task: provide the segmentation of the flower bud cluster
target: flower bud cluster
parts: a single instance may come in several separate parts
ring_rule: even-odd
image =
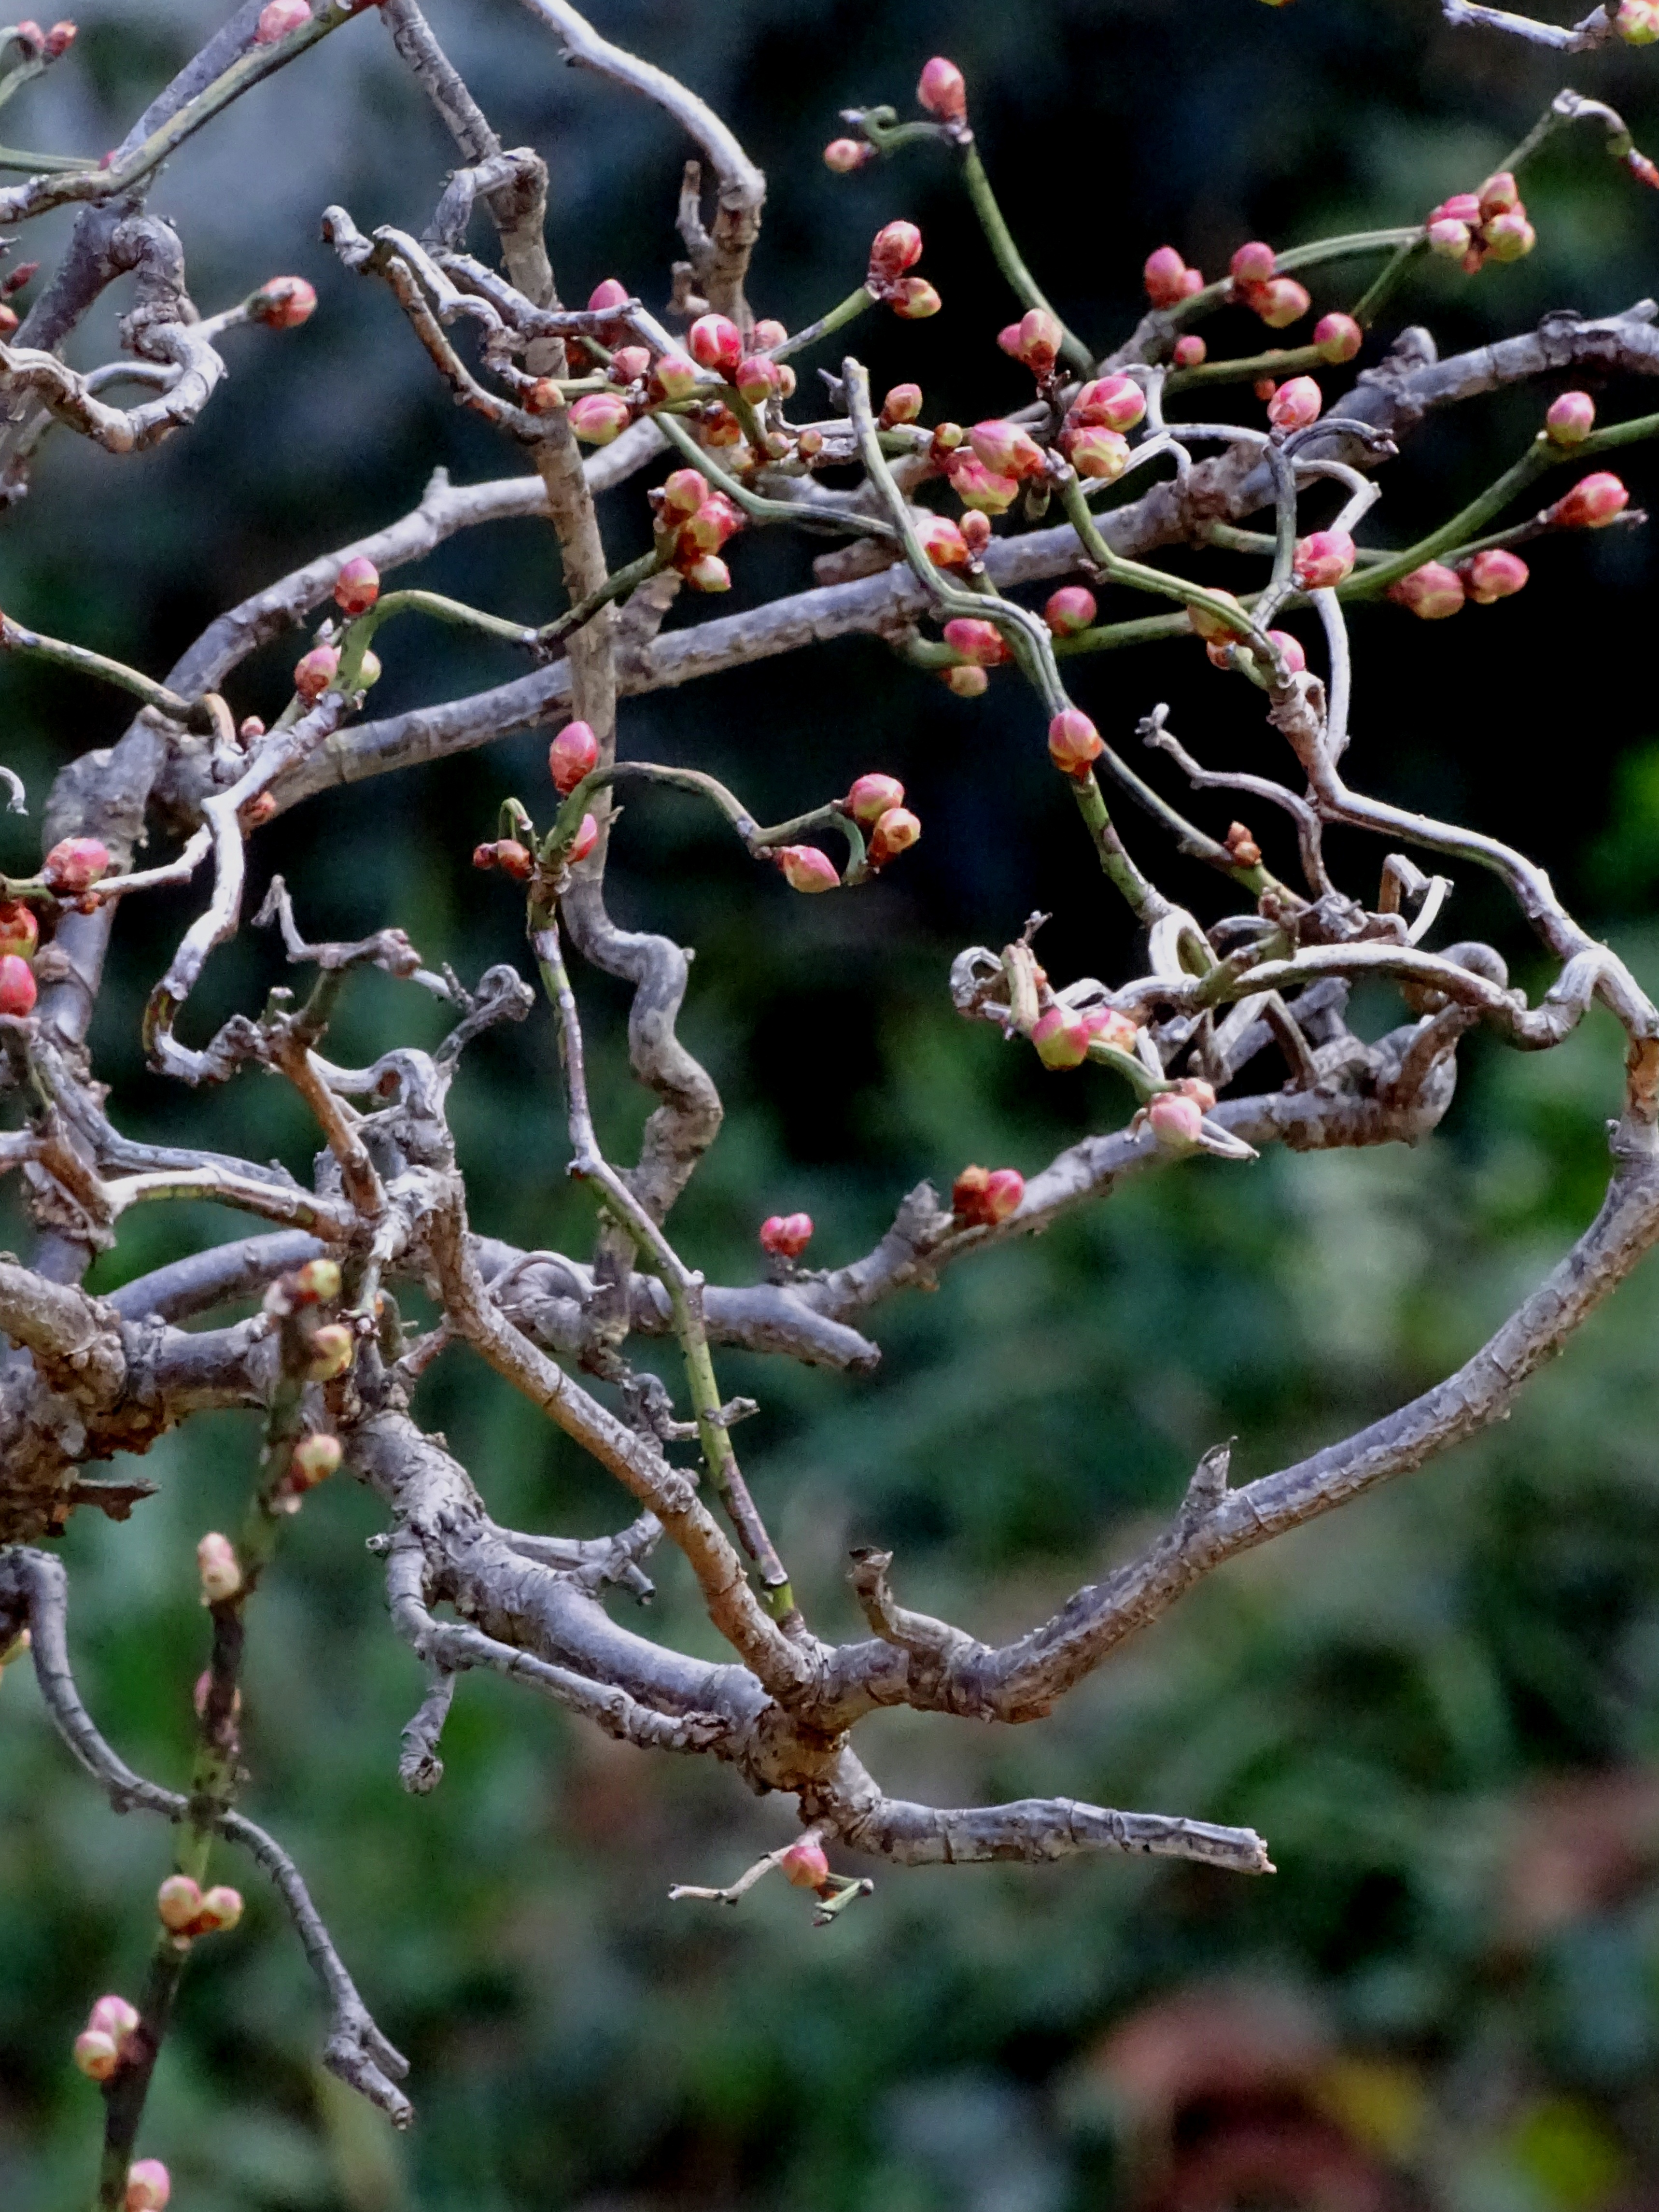
[[[241,1894],[230,1887],[216,1886],[204,1893],[196,1881],[186,1875],[176,1874],[161,1881],[157,1894],[157,1911],[163,1926],[173,1936],[188,1940],[211,1932],[230,1931],[240,1923],[245,1908]]]
[[[1144,263],[1143,277],[1148,299],[1155,308],[1170,308],[1203,289],[1204,280],[1200,270],[1188,267],[1177,250],[1170,245],[1157,248]]]
[[[923,319],[939,312],[943,301],[935,289],[924,279],[907,274],[921,257],[924,244],[918,227],[900,219],[884,225],[872,241],[866,283],[872,296],[889,304],[902,319]]]
[[[1284,329],[1305,316],[1312,304],[1306,289],[1293,278],[1276,274],[1277,257],[1270,244],[1255,240],[1236,250],[1230,264],[1231,299],[1251,308],[1270,329]]]
[[[135,2038],[140,2024],[137,2010],[119,1995],[106,1995],[93,2005],[85,2027],[76,2038],[73,2048],[74,2063],[83,2075],[98,2082],[107,2081],[132,2054]]]
[[[1004,326],[998,334],[998,347],[1010,356],[1023,362],[1040,381],[1046,380],[1054,370],[1064,335],[1058,319],[1047,309],[1035,308],[1029,310],[1018,322]]]
[[[1520,259],[1531,252],[1537,240],[1511,173],[1501,170],[1487,179],[1477,192],[1454,194],[1430,211],[1425,231],[1431,252],[1457,261],[1468,275],[1476,274],[1488,259],[1503,264]]]
[[[759,1231],[759,1241],[763,1250],[773,1257],[793,1261],[798,1259],[805,1249],[814,1232],[814,1224],[811,1216],[803,1211],[785,1216],[769,1216],[763,1224]]]
[[[967,1226],[994,1227],[1017,1212],[1024,1194],[1024,1182],[1018,1171],[1009,1167],[988,1170],[976,1165],[969,1165],[956,1177],[951,1194],[952,1210],[958,1220]]]
[[[31,1013],[36,1002],[37,987],[32,963],[39,943],[39,925],[32,908],[19,900],[0,902],[0,1015],[20,1017]]]
[[[660,489],[649,495],[654,510],[657,547],[693,590],[719,592],[730,588],[730,571],[719,554],[727,539],[744,527],[746,519],[739,507],[695,468],[687,467],[673,471]]]

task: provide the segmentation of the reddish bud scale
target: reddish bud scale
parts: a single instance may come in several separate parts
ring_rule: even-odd
[[[892,284],[918,262],[923,251],[922,235],[916,226],[905,221],[895,221],[883,227],[872,242],[868,266],[872,279],[882,286]]]
[[[1521,591],[1530,579],[1528,564],[1518,556],[1505,549],[1489,549],[1474,556],[1462,573],[1468,596],[1479,605],[1489,605]]]
[[[579,864],[590,854],[598,841],[599,825],[596,817],[590,813],[584,815],[567,856],[570,864]]]
[[[952,62],[943,57],[933,57],[924,65],[917,86],[916,95],[919,106],[944,121],[960,121],[966,118],[966,87],[963,73]]]
[[[1104,750],[1104,744],[1091,719],[1076,708],[1066,708],[1054,716],[1049,724],[1048,738],[1048,750],[1054,765],[1064,773],[1079,777],[1085,775]]]
[[[1055,591],[1046,602],[1042,617],[1054,635],[1063,637],[1074,635],[1093,625],[1098,608],[1093,594],[1082,586],[1066,586]]]
[[[966,1224],[975,1226],[993,1226],[1014,1214],[1024,1199],[1024,1179],[1017,1170],[1005,1168],[988,1171],[978,1166],[969,1166],[957,1177],[952,1190],[952,1208],[957,1216]]]
[[[1298,585],[1307,590],[1332,587],[1344,580],[1354,566],[1356,550],[1352,538],[1343,531],[1315,532],[1297,544],[1292,569]]]
[[[337,605],[352,617],[366,612],[374,605],[380,595],[380,581],[378,568],[366,556],[356,556],[343,563],[337,578],[333,595]]]
[[[110,865],[110,855],[105,845],[97,838],[70,838],[61,841],[48,852],[42,865],[42,873],[49,888],[61,898],[72,898],[81,895],[106,873]]]
[[[1395,604],[1401,605],[1421,619],[1432,621],[1448,618],[1462,609],[1466,595],[1462,580],[1456,571],[1440,562],[1425,563],[1388,587],[1387,596]]]
[[[567,725],[550,743],[549,751],[550,772],[556,788],[562,796],[568,796],[597,765],[599,749],[593,732],[586,721],[576,720]]]
[[[15,1018],[25,1017],[33,1010],[37,998],[37,988],[33,973],[27,960],[15,952],[8,952],[0,957],[0,1015]]]
[[[914,845],[921,836],[921,824],[915,814],[898,805],[885,811],[878,820],[868,839],[867,857],[871,867],[878,870]]]
[[[896,778],[880,773],[868,773],[855,780],[843,803],[848,813],[864,828],[872,827],[889,810],[901,806],[904,798],[904,787]]]
[[[26,959],[32,957],[39,942],[39,925],[32,908],[22,902],[0,902],[0,957],[15,956]]]
[[[1261,848],[1245,824],[1236,822],[1231,823],[1224,842],[1235,863],[1248,868],[1258,866],[1262,857]]]
[[[1016,327],[1017,337],[1012,350],[1036,375],[1045,376],[1054,368],[1064,336],[1057,319],[1046,309],[1034,308],[1028,311]]]
[[[793,1260],[805,1251],[814,1232],[814,1224],[810,1214],[801,1212],[785,1216],[770,1216],[763,1223],[759,1233],[759,1241],[763,1249],[774,1256]]]

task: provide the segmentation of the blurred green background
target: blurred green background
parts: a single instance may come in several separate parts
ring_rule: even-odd
[[[306,1506],[256,1608],[248,1692],[249,1804],[294,1850],[380,2019],[413,2060],[417,2129],[406,2140],[320,2074],[313,1986],[250,1869],[235,1937],[202,1948],[159,2073],[143,2147],[171,2162],[180,2212],[1633,2212],[1659,2203],[1659,1273],[1638,1273],[1514,1418],[1413,1480],[1252,1557],[1186,1600],[1049,1722],[1019,1733],[892,1714],[860,1741],[890,1788],[939,1802],[1045,1791],[1249,1823],[1268,1836],[1279,1873],[1250,1883],[1187,1868],[1100,1863],[882,1875],[872,1901],[814,1934],[803,1900],[764,1885],[735,1914],[665,1902],[671,1881],[720,1882],[790,1832],[788,1813],[704,1762],[652,1762],[493,1680],[465,1681],[444,1742],[448,1771],[432,1798],[396,1782],[398,1730],[420,1698],[419,1671],[387,1632],[372,1499],[341,1482]],[[826,1633],[853,1633],[840,1563],[851,1542],[897,1552],[902,1591],[988,1638],[1017,1629],[1170,1510],[1194,1456],[1237,1432],[1245,1476],[1308,1450],[1425,1386],[1477,1344],[1593,1211],[1619,1040],[1601,1016],[1553,1054],[1517,1060],[1475,1040],[1443,1127],[1419,1151],[1188,1165],[873,1317],[885,1358],[866,1382],[732,1356],[722,1382],[762,1401],[744,1463]],[[721,106],[772,180],[757,307],[795,324],[842,296],[870,234],[902,213],[922,223],[945,311],[860,326],[877,384],[915,375],[932,410],[971,420],[1023,396],[992,340],[1006,299],[943,162],[929,152],[837,180],[820,167],[837,109],[901,102],[936,50],[966,69],[985,157],[1030,258],[1059,304],[1103,344],[1132,319],[1142,258],[1170,238],[1213,271],[1247,236],[1282,243],[1413,218],[1479,181],[1565,79],[1622,106],[1659,152],[1659,60],[1623,52],[1574,62],[1444,29],[1430,0],[617,0],[595,8],[608,33],[677,70]],[[683,1248],[714,1280],[753,1273],[766,1212],[805,1206],[820,1224],[812,1258],[850,1258],[880,1234],[899,1194],[969,1159],[1033,1170],[1125,1112],[1103,1073],[1045,1074],[950,1013],[945,976],[968,941],[1001,942],[1040,903],[1056,916],[1042,941],[1057,977],[1131,973],[1134,952],[1042,758],[1037,710],[1007,676],[978,704],[899,666],[871,640],[627,706],[628,751],[697,761],[736,781],[761,815],[792,812],[881,766],[902,775],[927,826],[923,842],[878,888],[846,901],[801,902],[672,795],[634,800],[617,844],[611,903],[623,921],[660,927],[698,951],[684,1032],[720,1081],[726,1133],[678,1215]],[[233,375],[200,425],[157,453],[118,463],[61,435],[3,523],[0,600],[20,617],[160,672],[223,606],[358,530],[392,518],[441,461],[461,480],[515,465],[441,392],[392,301],[316,242],[325,204],[419,230],[452,157],[371,15],[250,98],[160,182],[151,199],[178,219],[205,313],[279,269],[310,277],[322,301],[304,331],[230,340]],[[1659,727],[1651,711],[1654,558],[1641,532],[1539,548],[1522,599],[1432,629],[1372,609],[1358,623],[1357,781],[1523,842],[1659,984]],[[92,1996],[137,1984],[167,1838],[116,1817],[70,1765],[19,1668],[0,1689],[0,2206],[32,2212],[82,2205],[99,2104],[68,2046]],[[515,902],[466,857],[505,789],[546,802],[536,738],[313,804],[262,834],[313,935],[390,923],[471,974],[522,956]],[[191,1547],[206,1528],[234,1525],[256,1449],[250,1422],[215,1417],[144,1462],[162,1491],[123,1528],[78,1520],[64,1540],[81,1685],[136,1766],[184,1772],[204,1623]],[[551,246],[566,293],[617,273],[660,301],[683,145],[648,108],[566,70],[508,0],[432,0],[430,15],[508,143],[532,141],[553,177]],[[1400,303],[1447,350],[1526,325],[1545,309],[1610,312],[1644,296],[1659,270],[1659,208],[1583,135],[1559,139],[1525,182],[1541,243],[1530,261],[1468,283],[1441,266]],[[480,1230],[580,1250],[590,1218],[565,1160],[549,1022],[541,1015],[471,1054],[453,1094]],[[175,893],[135,908],[94,1034],[116,1112],[137,1132],[200,1140],[303,1167],[315,1140],[275,1084],[188,1098],[146,1075],[137,1011],[195,902]],[[222,10],[205,0],[93,0],[72,58],[9,112],[8,136],[93,152],[111,143]],[[417,1409],[449,1434],[503,1522],[596,1532],[623,1518],[621,1500],[477,1362],[452,1354]],[[1083,668],[1081,701],[1120,739],[1159,697],[1210,757],[1269,764],[1254,693],[1215,674],[1194,646]],[[1536,393],[1481,403],[1435,423],[1389,477],[1373,529],[1396,543],[1504,465],[1536,425]],[[16,663],[4,670],[3,752],[34,799],[62,762],[121,726],[106,696]],[[417,577],[532,620],[561,604],[549,533],[528,523],[454,542]],[[515,672],[448,632],[384,632],[380,708],[457,693]],[[604,980],[579,973],[610,1142],[624,1153],[641,1121]],[[440,1032],[420,995],[372,977],[347,1000],[340,1057]],[[240,1225],[213,1211],[154,1210],[100,1264],[101,1285]],[[215,959],[191,1018],[254,1006],[280,969],[252,934]],[[799,544],[744,539],[729,607],[808,578]],[[1490,935],[1535,983],[1537,963],[1487,889],[1460,884],[1453,933]],[[672,1560],[647,1632],[710,1647]],[[236,679],[237,712],[273,712],[291,645]],[[613,559],[643,545],[637,484],[611,496]],[[76,342],[84,364],[107,356],[115,302]],[[1598,386],[1606,415],[1645,411],[1641,389]],[[32,858],[29,826],[8,819],[0,863]],[[1380,855],[1341,845],[1355,890]],[[1398,1014],[1380,997],[1360,1018],[1374,1032]]]

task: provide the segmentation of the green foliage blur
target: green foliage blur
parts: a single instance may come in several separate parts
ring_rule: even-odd
[[[251,1868],[249,1916],[188,1974],[141,2147],[167,2159],[179,2212],[1632,2212],[1659,2201],[1659,1279],[1650,1267],[1575,1342],[1513,1418],[1477,1446],[1250,1558],[1200,1589],[1046,1722],[1018,1733],[898,1713],[867,1723],[860,1745],[889,1789],[942,1803],[1043,1792],[1251,1824],[1269,1838],[1278,1873],[1249,1881],[1162,1864],[884,1874],[872,1899],[817,1934],[800,1897],[763,1884],[736,1913],[667,1904],[670,1881],[720,1882],[790,1832],[713,1763],[647,1757],[493,1680],[463,1680],[432,1797],[396,1784],[398,1730],[422,1692],[387,1630],[373,1499],[337,1480],[307,1503],[252,1626],[248,1804],[295,1851],[380,2021],[411,2058],[418,2126],[405,2140],[319,2071],[320,2013],[302,1958]],[[1429,1146],[1364,1155],[1188,1164],[873,1316],[882,1370],[866,1382],[732,1355],[721,1383],[760,1399],[744,1462],[817,1628],[858,1622],[840,1576],[848,1547],[879,1542],[908,1600],[995,1638],[1127,1554],[1170,1511],[1195,1457],[1237,1437],[1237,1480],[1299,1456],[1426,1386],[1474,1349],[1594,1211],[1619,1090],[1619,1039],[1604,1015],[1561,1050],[1518,1060],[1475,1039],[1447,1123]],[[1659,152],[1659,79],[1623,50],[1574,63],[1475,32],[1453,35],[1430,0],[596,0],[594,19],[721,106],[772,181],[754,298],[798,325],[844,295],[873,228],[918,219],[946,306],[934,323],[859,327],[878,387],[902,374],[939,416],[983,416],[1023,397],[992,339],[1009,305],[942,159],[921,152],[846,180],[817,153],[843,104],[906,103],[938,50],[965,68],[988,165],[1056,304],[1103,345],[1134,315],[1144,256],[1167,238],[1212,272],[1249,236],[1299,241],[1407,219],[1480,179],[1565,81],[1616,101]],[[877,889],[845,900],[793,900],[674,794],[631,799],[611,873],[625,920],[696,944],[684,1026],[728,1109],[720,1143],[676,1217],[683,1249],[716,1281],[752,1279],[765,1213],[804,1206],[834,1265],[869,1249],[902,1193],[969,1159],[1033,1170],[1125,1101],[1094,1071],[1056,1078],[951,1014],[950,956],[1054,915],[1041,940],[1058,977],[1129,973],[1134,951],[1042,759],[1035,704],[1006,673],[977,704],[848,641],[626,705],[626,750],[714,767],[774,817],[879,766],[902,775],[927,827]],[[316,244],[318,214],[420,229],[453,158],[369,13],[182,154],[152,197],[178,219],[205,313],[280,269],[316,283],[321,307],[303,331],[232,340],[233,376],[199,426],[154,454],[116,461],[63,435],[3,523],[0,602],[36,624],[161,672],[206,619],[299,562],[392,518],[440,463],[459,481],[519,465],[439,391],[392,301]],[[1514,837],[1659,986],[1659,736],[1650,701],[1655,562],[1638,531],[1537,549],[1530,590],[1419,629],[1391,608],[1357,622],[1355,781]],[[90,2193],[99,2100],[68,2062],[86,2007],[105,1988],[131,1991],[168,1838],[117,1817],[69,1764],[24,1668],[0,1687],[0,2207],[78,2208]],[[466,866],[514,789],[544,812],[538,740],[311,803],[260,835],[260,875],[280,868],[312,935],[353,935],[384,922],[467,974],[524,961],[507,889]],[[63,1539],[83,1692],[123,1755],[175,1784],[206,1648],[191,1552],[200,1533],[235,1523],[256,1451],[251,1421],[215,1416],[155,1450],[159,1492],[123,1527],[80,1517]],[[665,299],[684,150],[653,112],[561,65],[527,16],[484,0],[432,0],[430,16],[509,145],[529,141],[551,164],[551,247],[566,294],[617,274]],[[1525,180],[1541,238],[1531,260],[1472,283],[1426,270],[1401,303],[1449,350],[1524,327],[1551,307],[1608,313],[1642,297],[1659,272],[1659,204],[1607,162],[1593,135],[1563,136]],[[478,1229],[580,1251],[550,1023],[540,1012],[470,1054],[453,1097]],[[169,893],[125,915],[94,1035],[114,1112],[134,1132],[281,1157],[302,1171],[315,1140],[273,1082],[186,1097],[144,1073],[137,1016],[198,894]],[[433,1372],[417,1411],[448,1433],[500,1521],[594,1533],[618,1523],[619,1498],[522,1403],[462,1352]],[[88,0],[72,58],[8,112],[8,137],[96,152],[222,14],[213,0]],[[1189,645],[1080,669],[1081,702],[1120,739],[1157,699],[1214,760],[1277,768],[1247,689]],[[1376,530],[1392,543],[1489,479],[1533,433],[1542,399],[1492,400],[1431,425],[1389,472]],[[36,819],[54,769],[122,726],[119,702],[31,666],[5,670],[3,756],[27,775]],[[561,604],[548,533],[526,523],[453,542],[410,576],[528,620]],[[384,632],[379,708],[457,694],[515,672],[509,657],[414,628]],[[577,971],[607,1141],[624,1156],[643,1118],[605,979]],[[357,1060],[395,1042],[431,1042],[438,1018],[377,975],[349,998],[334,1042]],[[98,1287],[241,1225],[210,1208],[130,1221]],[[253,932],[216,957],[190,1018],[202,1030],[281,978],[276,950]],[[797,544],[743,539],[729,606],[810,579]],[[1452,933],[1488,935],[1535,982],[1539,963],[1489,887],[1460,884]],[[712,1649],[686,1579],[665,1555],[646,1633]],[[280,707],[291,641],[247,664],[238,714]],[[637,485],[611,497],[614,562],[645,544]],[[1134,829],[1138,851],[1205,912],[1214,894]],[[76,359],[112,351],[114,306],[100,307]],[[1596,386],[1605,416],[1646,411],[1640,389]],[[31,825],[8,820],[0,863],[32,858]],[[1255,325],[1216,325],[1212,350],[1255,349]],[[1356,889],[1380,854],[1337,841]],[[1659,493],[1652,459],[1632,449],[1631,483]],[[1346,306],[1360,279],[1325,283],[1317,305]]]

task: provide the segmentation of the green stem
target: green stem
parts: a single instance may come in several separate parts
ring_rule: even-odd
[[[678,420],[658,413],[653,419],[691,465],[755,520],[787,522],[803,528],[858,536],[871,535],[891,538],[896,533],[891,526],[877,517],[842,515],[830,511],[804,507],[797,502],[773,499],[752,491],[714,459]]]
[[[995,260],[1016,295],[1026,307],[1041,310],[1054,317],[1062,333],[1061,355],[1085,376],[1092,371],[1095,356],[1084,342],[1072,332],[1057,313],[1025,264],[992,190],[975,144],[970,136],[962,146],[962,165],[964,184]]]
[[[331,688],[345,694],[360,688],[362,659],[378,629],[387,621],[403,613],[419,612],[450,624],[468,629],[525,647],[538,643],[538,631],[474,608],[441,594],[421,589],[403,589],[381,597],[370,610],[352,620],[342,640],[339,663]]]
[[[1407,242],[1402,243],[1382,270],[1351,310],[1353,319],[1368,329],[1385,301],[1402,281],[1413,263],[1427,250],[1425,236],[1420,228]]]
[[[638,586],[667,565],[667,556],[653,550],[611,574],[601,586],[534,634],[536,641],[544,647],[563,639],[591,620],[605,604],[628,597]]]
[[[772,349],[765,357],[778,362],[808,347],[850,323],[875,302],[875,295],[864,283],[818,320],[804,327]]]
[[[8,616],[0,616],[0,647],[20,651],[49,663],[121,689],[173,720],[195,731],[204,732],[214,726],[199,702],[189,701],[125,665],[75,644],[33,632]]]
[[[93,165],[88,157],[36,154],[0,146],[0,170],[12,170],[32,175],[41,174],[82,173]]]
[[[1321,349],[1311,344],[1292,349],[1273,349],[1255,356],[1209,362],[1190,368],[1173,369],[1166,377],[1164,388],[1166,395],[1190,388],[1253,380],[1267,374],[1279,377],[1328,365]],[[1179,425],[1173,426],[1178,435]]]

